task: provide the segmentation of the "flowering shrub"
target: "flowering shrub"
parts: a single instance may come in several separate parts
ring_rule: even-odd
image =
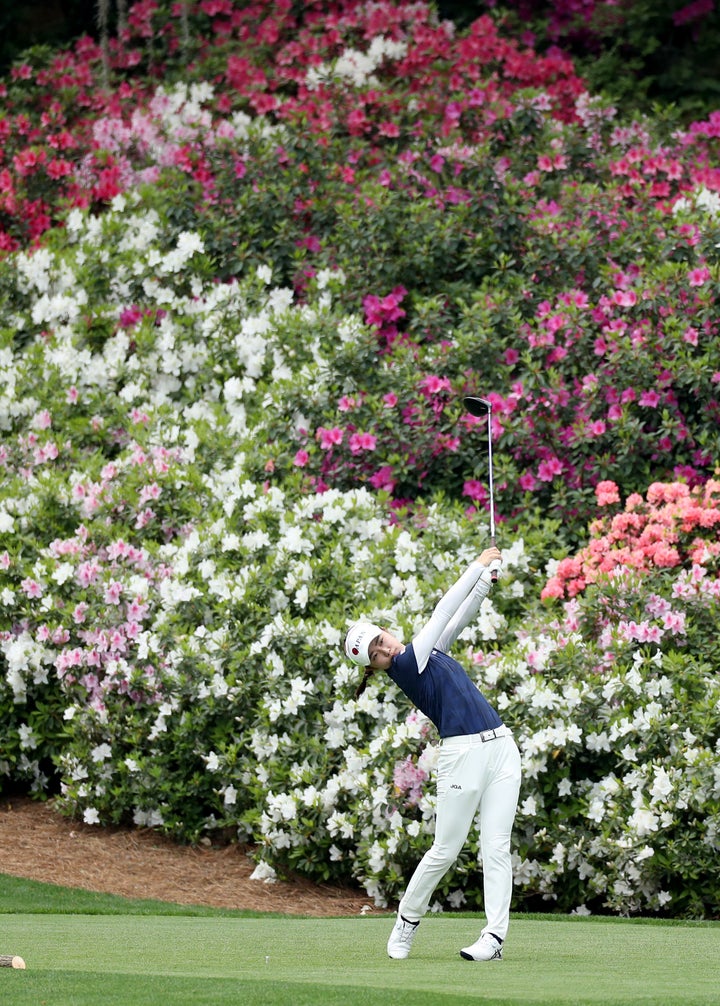
[[[715,117],[665,137],[648,122],[619,122],[617,110],[589,95],[567,61],[538,57],[502,36],[488,16],[457,33],[421,5],[331,5],[325,18],[285,5],[202,4],[189,22],[159,3],[136,4],[110,56],[118,86],[109,92],[89,86],[102,65],[99,50],[86,42],[42,66],[18,65],[9,84],[5,184],[9,247],[16,247],[15,224],[25,229],[41,202],[45,221],[36,238],[67,203],[102,207],[121,192],[150,184],[144,197],[179,235],[200,232],[217,278],[251,274],[260,260],[301,299],[319,275],[345,276],[333,291],[351,313],[361,313],[375,335],[352,343],[320,378],[322,391],[302,409],[304,424],[275,422],[257,433],[275,442],[278,475],[301,467],[311,487],[366,485],[390,493],[398,505],[439,489],[485,507],[475,436],[459,436],[457,402],[467,391],[492,396],[503,520],[536,506],[560,520],[570,545],[593,512],[595,485],[612,477],[628,495],[657,479],[707,480],[718,452],[718,340],[714,337],[718,232]],[[39,148],[52,124],[47,143],[63,149],[73,170],[54,183],[42,173],[51,154]],[[21,197],[13,171],[26,184],[39,185],[37,196]],[[372,366],[380,353],[387,369]]]
[[[541,50],[549,45],[572,57],[595,92],[604,92],[627,108],[651,108],[653,103],[674,106],[686,115],[693,115],[705,103],[715,100],[715,54],[718,42],[718,18],[714,0],[691,0],[687,4],[672,0],[641,0],[620,4],[612,0],[548,0],[544,4],[522,0],[504,0],[499,17],[512,21],[515,31]],[[495,4],[489,0],[485,6],[494,9]]]
[[[194,10],[190,33],[160,4],[136,4],[111,59],[116,86],[101,94],[92,85],[96,53],[85,43],[40,68],[16,67],[9,85],[0,181],[6,256],[0,263],[0,668],[0,708],[6,728],[0,783],[22,784],[90,823],[133,821],[191,841],[224,833],[257,843],[268,867],[360,882],[379,905],[391,903],[427,845],[433,822],[434,732],[392,685],[375,679],[360,700],[351,699],[357,675],[340,650],[343,629],[360,612],[409,636],[460,569],[488,541],[485,427],[460,409],[462,395],[481,392],[491,399],[504,578],[465,637],[466,657],[520,739],[527,768],[515,853],[518,902],[579,909],[716,913],[714,895],[693,865],[717,852],[716,546],[718,174],[713,166],[718,126],[713,116],[668,139],[587,95],[569,65],[505,43],[486,18],[456,36],[423,5],[338,4],[297,23],[288,4],[242,6],[224,0]],[[437,907],[479,903],[478,849],[470,844],[438,893]],[[72,173],[41,174],[54,147],[64,150]],[[538,607],[539,575],[548,560],[549,605]],[[606,516],[622,497],[636,500],[625,514]]]
[[[711,480],[702,487],[691,488],[685,483],[665,484],[656,482],[650,486],[644,499],[637,493],[627,497],[624,510],[601,516],[590,526],[591,540],[576,556],[563,559],[541,593],[541,597],[573,597],[600,576],[624,568],[646,571],[656,569],[684,567],[688,564],[716,568],[720,547],[717,530],[720,520],[720,481]],[[598,484],[596,492],[599,506],[606,510],[620,503],[618,487],[610,480]]]
[[[524,778],[514,840],[514,871],[517,906],[587,913],[610,910],[624,914],[659,912],[695,918],[716,914],[718,905],[713,865],[720,845],[720,788],[717,768],[720,697],[715,636],[720,584],[717,574],[699,566],[672,575],[619,570],[564,605],[558,618],[527,621],[516,641],[506,638],[506,628],[487,611],[474,646],[477,680],[514,730],[523,756]],[[354,875],[381,906],[389,906],[401,893],[417,861],[429,845],[434,822],[432,774],[438,752],[434,731],[385,680],[375,677],[357,702],[338,700],[324,713],[326,745],[339,751],[340,763],[328,778],[310,770],[313,754],[294,747],[276,703],[253,741],[264,757],[259,777],[267,795],[259,821],[266,863],[290,864],[325,877]],[[438,888],[433,908],[477,906],[483,898],[478,836],[472,836],[454,868]],[[366,605],[370,615],[383,618],[385,611]],[[363,742],[370,723],[372,741]]]

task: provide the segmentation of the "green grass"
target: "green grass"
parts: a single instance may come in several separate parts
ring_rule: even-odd
[[[129,901],[0,877],[0,952],[23,955],[28,970],[0,969],[0,1001],[19,1006],[171,1006],[188,1003],[194,1006],[335,1006],[450,1006],[478,1001],[491,1006],[512,1003],[548,1006],[618,1006],[634,1003],[650,1006],[716,1006],[720,984],[720,923],[644,923],[627,920],[515,915],[502,963],[475,964],[460,960],[457,949],[475,938],[482,923],[480,916],[452,914],[428,917],[421,925],[411,959],[391,962],[384,951],[392,916],[323,919],[265,916]],[[26,883],[28,899],[23,911],[19,903]]]

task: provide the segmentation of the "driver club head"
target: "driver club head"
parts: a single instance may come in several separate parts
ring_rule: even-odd
[[[479,397],[469,396],[463,398],[463,403],[466,410],[475,417],[484,417],[490,414],[492,410],[491,403],[487,400]]]

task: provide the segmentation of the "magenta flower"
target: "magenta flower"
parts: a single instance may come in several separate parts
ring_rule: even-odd
[[[377,490],[391,493],[395,490],[396,480],[393,476],[393,471],[392,467],[388,465],[380,468],[375,474],[370,477],[369,481],[373,488]]]
[[[710,272],[706,267],[691,270],[688,274],[688,279],[689,285],[694,287],[701,286],[708,280],[711,278]]]
[[[538,477],[541,481],[548,482],[552,482],[554,478],[562,473],[562,465],[558,458],[554,456],[542,461],[538,467]]]
[[[442,378],[435,375],[429,375],[421,381],[419,386],[421,390],[429,396],[433,395],[437,395],[445,391],[451,391],[451,384],[448,378]]]
[[[656,408],[660,401],[660,395],[654,389],[649,391],[643,392],[639,400],[639,404],[642,406],[646,406],[652,408]]]
[[[353,455],[358,454],[364,451],[371,451],[376,449],[376,437],[369,433],[357,432],[350,437],[349,444],[350,450]]]
[[[634,290],[616,290],[613,295],[613,301],[617,306],[628,307],[634,306],[637,302],[637,296]]]
[[[485,486],[480,480],[466,480],[463,485],[463,495],[469,496],[474,502],[484,503],[488,498],[488,492]]]
[[[134,327],[143,318],[143,311],[139,308],[134,306],[125,309],[120,313],[119,323],[121,327],[125,329]]]
[[[307,451],[306,451],[301,448],[297,453],[293,459],[293,464],[300,468],[304,468],[310,459],[310,456]]]
[[[398,402],[398,398],[396,394],[391,392],[384,395],[382,400],[387,408],[394,408]]]
[[[532,492],[536,487],[537,481],[534,475],[530,472],[524,472],[517,481],[522,490]]]
[[[343,441],[344,433],[338,426],[331,429],[322,427],[318,427],[315,436],[319,440],[321,449],[326,450],[330,449],[334,446],[340,445]]]
[[[673,22],[675,26],[679,26],[697,21],[702,19],[713,12],[714,6],[713,0],[695,0],[672,14]]]

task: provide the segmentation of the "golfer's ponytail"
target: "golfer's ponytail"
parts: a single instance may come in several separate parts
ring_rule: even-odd
[[[376,669],[371,666],[366,666],[361,680],[355,693],[354,698],[357,699],[362,695],[366,688],[370,677],[374,674]]]

